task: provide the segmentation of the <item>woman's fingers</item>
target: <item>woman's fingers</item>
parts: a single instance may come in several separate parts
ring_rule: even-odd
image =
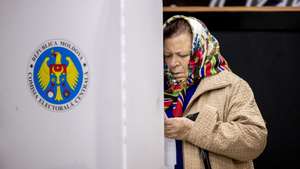
[[[172,119],[165,119],[164,122],[164,127],[165,135],[167,136],[171,134],[172,132],[173,134],[174,127],[172,125]]]
[[[176,119],[174,118],[167,118],[169,119],[165,119],[165,127],[164,132],[166,137],[169,138],[175,138],[176,136],[177,130],[178,130],[175,123],[176,123]]]
[[[183,138],[189,130],[193,126],[194,122],[184,117],[181,117],[177,118],[173,118],[165,119],[164,128],[165,136],[168,138],[183,139]]]
[[[172,118],[166,118],[168,119],[164,119],[164,125],[167,126],[172,126],[174,122],[173,123],[174,119]]]
[[[176,132],[175,132],[172,130],[165,130],[165,136],[168,138],[175,138],[176,136]]]

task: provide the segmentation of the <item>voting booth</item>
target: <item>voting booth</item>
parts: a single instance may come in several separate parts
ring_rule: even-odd
[[[163,98],[162,17],[162,2],[157,0],[153,1],[143,0],[136,1],[130,0],[114,0],[106,1],[102,0],[74,1],[69,0],[53,1],[23,1],[19,0],[11,1],[5,0],[0,2],[0,47],[1,55],[0,70],[1,74],[0,97],[0,169],[7,169],[154,169],[164,169],[164,147],[162,103]]]

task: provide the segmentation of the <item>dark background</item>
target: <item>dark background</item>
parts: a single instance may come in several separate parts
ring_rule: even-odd
[[[298,72],[300,60],[300,13],[290,12],[261,12],[257,13],[253,12],[240,12],[236,13],[230,12],[206,12],[182,13],[164,12],[164,20],[175,14],[180,14],[197,17],[205,23],[215,37],[219,40],[221,47],[221,52],[227,60],[232,70],[237,74],[248,82],[252,88],[258,105],[266,122],[268,130],[268,142],[265,150],[258,159],[254,160],[256,169],[274,168],[279,169],[300,168],[298,165],[300,160],[298,160],[300,147],[299,141],[300,135],[300,128],[299,93],[300,89]]]

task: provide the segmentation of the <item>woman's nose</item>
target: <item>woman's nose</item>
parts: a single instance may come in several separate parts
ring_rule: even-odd
[[[171,59],[171,66],[172,68],[178,66],[179,65],[179,61],[177,57],[176,56],[172,56]]]

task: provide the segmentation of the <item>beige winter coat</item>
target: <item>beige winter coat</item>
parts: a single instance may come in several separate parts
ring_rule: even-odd
[[[250,169],[254,168],[252,160],[258,157],[262,152],[266,146],[267,130],[264,121],[255,101],[252,91],[247,82],[227,70],[216,75],[209,77],[203,79],[200,83],[189,103],[186,109],[184,116],[198,112],[200,112],[193,126],[185,136],[183,143],[183,147],[184,169],[204,169],[204,165],[200,156],[199,155],[199,147],[209,151],[209,156],[212,169]]]

